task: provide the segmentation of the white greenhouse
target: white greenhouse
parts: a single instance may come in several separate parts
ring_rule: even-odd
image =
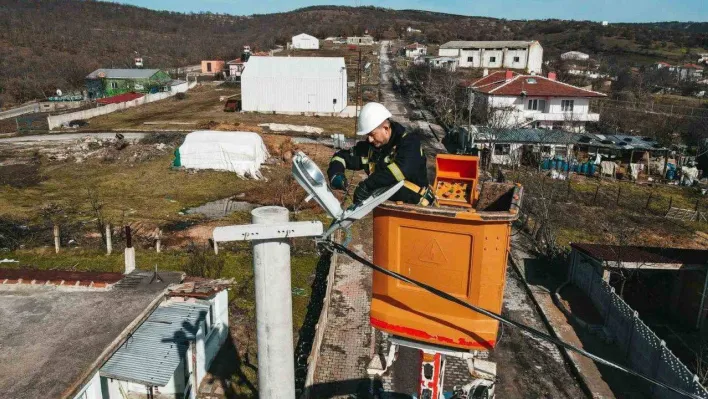
[[[347,105],[347,73],[344,58],[340,57],[262,57],[254,56],[249,59],[248,66],[243,73],[241,82],[242,94],[242,111],[247,112],[261,112],[291,114],[309,114],[332,115],[341,113]]]

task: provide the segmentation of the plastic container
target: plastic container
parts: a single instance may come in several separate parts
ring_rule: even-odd
[[[436,208],[386,202],[374,210],[374,263],[447,292],[467,302],[494,312],[501,312],[510,235],[511,222],[517,218],[522,192],[521,185],[488,182],[483,185],[473,208],[443,206]],[[370,323],[376,328],[401,337],[433,344],[468,350],[490,350],[496,345],[498,322],[468,309],[456,305],[414,286],[374,271]]]
[[[433,185],[438,201],[441,205],[447,205],[467,207],[472,207],[477,189],[477,184],[479,172],[479,157],[475,156],[444,154],[439,154],[436,158],[436,177]]]

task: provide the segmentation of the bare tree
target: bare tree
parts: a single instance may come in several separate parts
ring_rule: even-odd
[[[645,263],[641,262],[633,262],[632,267],[627,267],[623,260],[630,246],[637,241],[640,231],[639,226],[618,220],[610,220],[603,223],[602,227],[605,234],[605,243],[613,245],[612,255],[609,259],[605,259],[603,263],[603,269],[619,280],[619,296],[624,298],[624,292],[627,282],[637,277]]]

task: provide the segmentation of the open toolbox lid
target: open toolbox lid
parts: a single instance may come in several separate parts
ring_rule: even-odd
[[[390,198],[404,185],[403,180],[391,187],[375,190],[372,195],[363,201],[353,205],[345,210],[342,209],[340,203],[328,187],[327,180],[317,165],[305,153],[299,152],[293,158],[292,174],[295,179],[308,194],[306,201],[313,199],[335,220],[322,237],[326,238],[339,228],[345,228],[349,226],[355,221],[364,217],[380,204]]]

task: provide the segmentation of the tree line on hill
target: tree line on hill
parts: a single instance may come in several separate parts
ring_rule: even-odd
[[[99,67],[132,68],[134,56],[142,56],[146,68],[167,68],[194,64],[203,59],[233,59],[239,55],[242,45],[247,44],[258,49],[268,49],[277,44],[283,45],[295,34],[306,32],[318,37],[359,35],[368,32],[378,39],[404,38],[408,25],[422,30],[420,37],[410,36],[406,38],[435,44],[451,40],[540,40],[549,56],[569,50],[583,50],[587,52],[609,52],[619,57],[636,52],[652,52],[654,48],[684,49],[676,52],[688,56],[692,47],[708,48],[708,23],[619,24],[607,26],[585,21],[517,21],[410,10],[393,10],[371,7],[316,6],[283,13],[246,16],[235,16],[209,13],[187,14],[152,10],[113,3],[85,0],[0,0],[0,102],[9,105],[52,95],[58,87],[65,92],[82,87],[85,76]]]

